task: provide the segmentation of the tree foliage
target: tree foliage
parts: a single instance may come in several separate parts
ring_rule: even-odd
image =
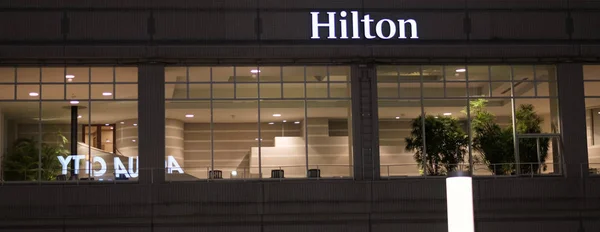
[[[472,145],[473,149],[481,154],[481,161],[486,164],[489,170],[496,175],[510,174],[516,172],[513,132],[512,126],[503,128],[498,125],[495,115],[485,109],[487,105],[488,101],[484,99],[472,100],[470,106],[472,121],[473,140]],[[544,162],[547,156],[549,147],[549,138],[523,138],[518,140],[519,150],[520,168],[520,173],[539,173],[541,169],[545,167]],[[540,116],[536,114],[534,106],[530,104],[525,104],[519,106],[515,113],[516,123],[516,129],[518,134],[524,134],[541,133],[541,125],[543,120]],[[538,160],[538,141],[539,139],[540,156]],[[538,165],[538,161],[543,165]]]
[[[411,124],[412,128],[410,137],[405,138],[407,151],[415,152],[414,158],[423,170],[425,175],[442,175],[456,169],[458,164],[463,162],[468,142],[468,137],[461,127],[457,119],[450,117],[435,117],[430,115],[425,117],[425,150],[423,150],[423,120],[422,116],[413,119]]]
[[[53,144],[43,143],[38,143],[38,141],[32,138],[20,138],[15,141],[8,154],[4,156],[3,164],[4,176],[4,180],[9,181],[32,181],[38,179],[38,162],[41,158],[41,180],[54,180],[61,171],[61,165],[56,158],[59,156],[66,156],[69,154],[69,150],[64,147],[69,142],[62,134],[57,133],[56,137],[57,141]]]

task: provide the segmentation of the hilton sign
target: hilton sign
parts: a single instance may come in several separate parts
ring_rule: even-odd
[[[380,19],[375,24],[375,34],[373,34],[372,27],[375,20],[370,18],[369,14],[364,14],[360,20],[358,11],[350,11],[350,17],[346,11],[339,12],[339,18],[337,12],[327,12],[328,20],[319,23],[319,18],[320,12],[309,12],[312,16],[312,34],[311,39],[321,39],[319,32],[319,27],[327,28],[328,32],[327,39],[375,39],[377,38],[385,40],[394,39],[418,39],[417,30],[417,22],[413,19],[398,19],[394,20],[390,19]],[[340,34],[339,38],[336,34],[336,27],[339,21]],[[410,25],[410,37],[407,37],[406,28],[407,30],[407,25]],[[351,24],[351,35],[348,34],[348,24]],[[361,24],[363,28],[362,35],[359,28]]]

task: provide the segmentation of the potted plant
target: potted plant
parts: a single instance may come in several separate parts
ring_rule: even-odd
[[[458,164],[463,163],[465,153],[468,142],[468,137],[461,127],[457,119],[452,117],[438,116],[427,115],[424,120],[425,122],[425,151],[423,140],[423,118],[420,116],[412,120],[412,127],[410,137],[405,138],[407,151],[415,152],[414,157],[415,160],[423,171],[424,175],[443,175],[451,171],[456,170]]]
[[[62,168],[57,159],[58,156],[65,156],[69,155],[69,150],[64,147],[69,142],[59,131],[56,135],[57,142],[53,144],[43,143],[38,145],[38,141],[32,138],[18,138],[13,144],[11,149],[8,154],[4,156],[3,165],[4,174],[3,177],[5,181],[32,181],[38,179],[38,163],[41,157],[41,166],[42,170],[40,179],[44,181],[55,180],[60,173]]]
[[[516,172],[514,149],[513,131],[512,126],[502,128],[497,124],[495,115],[484,109],[487,105],[488,101],[484,99],[478,99],[470,102],[470,107],[472,119],[471,123],[473,134],[473,138],[472,145],[473,149],[481,154],[481,161],[486,164],[488,168],[493,174],[498,175],[512,174]],[[524,138],[519,140],[519,151],[520,163],[529,163],[526,165],[520,165],[520,173],[538,173],[546,167],[544,163],[548,153],[549,145],[549,138]],[[534,106],[529,104],[519,106],[515,113],[517,134],[524,134],[541,133],[541,124],[544,120],[535,113]],[[542,165],[538,165],[538,139],[539,141],[539,161]]]

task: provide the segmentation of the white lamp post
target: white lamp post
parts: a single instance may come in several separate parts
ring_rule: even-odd
[[[474,223],[473,202],[472,179],[471,175],[467,172],[460,171],[450,172],[446,180],[447,208],[448,228],[448,232],[474,232]]]

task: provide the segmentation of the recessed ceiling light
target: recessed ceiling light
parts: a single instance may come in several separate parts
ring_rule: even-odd
[[[115,127],[110,127],[111,130],[115,129],[113,128]]]
[[[71,103],[69,104],[79,104],[79,101],[75,100],[73,100],[69,102]]]
[[[110,96],[113,94],[110,92],[103,92],[102,95],[105,96]]]
[[[133,140],[131,141],[135,143],[136,141],[137,140]]]
[[[235,170],[234,169],[231,173],[232,176],[237,176],[237,171]]]
[[[81,114],[80,116],[79,114],[77,118],[82,118]]]
[[[75,78],[75,76],[70,74],[68,74],[64,77],[67,79],[71,79]]]
[[[133,126],[137,126],[136,122],[135,124],[134,122]]]
[[[258,73],[262,72],[261,71],[257,69],[252,69],[254,70],[249,71],[254,74]]]
[[[188,118],[192,118],[195,116],[192,114],[186,114],[185,117]]]
[[[108,143],[111,141],[107,139],[105,142]]]
[[[400,119],[400,117],[398,116],[396,117],[394,118],[396,119]]]
[[[300,124],[300,122],[299,121],[295,121],[294,124]]]
[[[109,126],[111,124],[105,124],[105,126]]]
[[[39,93],[35,92],[31,92],[30,91],[29,96],[39,96]]]
[[[452,113],[443,113],[444,116],[448,116],[452,115]]]
[[[274,124],[274,122],[270,122],[267,124],[272,125]]]
[[[286,120],[281,121],[284,122],[284,123],[288,121]]]
[[[124,124],[124,122],[120,122],[120,124]]]
[[[433,118],[437,118],[436,119],[440,117],[436,116]]]
[[[260,140],[258,139],[260,138],[255,138],[256,141]],[[263,140],[261,139],[260,139],[261,141]]]
[[[455,70],[457,71],[455,72],[463,73],[461,72],[466,72],[466,69],[464,68],[460,68]]]
[[[282,115],[280,114],[274,114],[271,116],[276,117],[280,117]]]

